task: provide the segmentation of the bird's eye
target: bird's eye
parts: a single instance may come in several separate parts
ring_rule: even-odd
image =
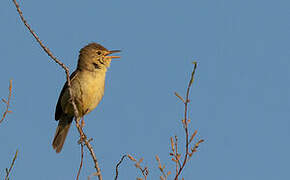
[[[102,54],[101,51],[97,51],[97,54],[100,55]]]

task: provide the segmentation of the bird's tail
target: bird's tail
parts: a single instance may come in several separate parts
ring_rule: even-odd
[[[66,117],[61,117],[59,121],[58,126],[55,133],[52,145],[53,147],[56,151],[56,153],[59,153],[61,151],[65,141],[67,135],[70,128],[70,126],[72,122],[73,117],[69,117],[65,116]]]

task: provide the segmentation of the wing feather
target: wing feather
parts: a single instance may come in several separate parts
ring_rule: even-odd
[[[59,97],[58,100],[56,107],[55,114],[55,120],[59,120],[61,116],[64,112],[61,105],[61,100],[63,95],[67,88],[68,87],[67,82],[66,82],[63,87],[62,89]],[[77,72],[78,71],[74,71],[70,76],[71,82],[75,76]]]

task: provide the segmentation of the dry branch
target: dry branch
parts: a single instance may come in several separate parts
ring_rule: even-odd
[[[134,164],[136,168],[140,170],[145,180],[147,180],[147,177],[149,173],[148,167],[144,166],[146,167],[142,168],[141,164],[144,159],[145,158],[140,158],[138,162],[133,156],[132,156],[128,154],[127,157],[128,155],[129,159],[133,161],[134,162],[136,163]],[[141,180],[143,179],[141,178],[136,178]]]
[[[83,165],[83,158],[84,154],[83,147],[84,147],[83,143],[79,144],[81,145],[81,160],[79,169],[77,175],[76,180],[79,180],[79,176]]]
[[[155,156],[155,157],[158,163],[158,167],[160,171],[162,174],[162,176],[160,176],[160,180],[167,180],[167,178],[171,173],[169,170],[166,174],[165,169],[165,165],[162,166],[160,159],[158,155]]]
[[[4,112],[0,121],[0,125],[4,120],[5,118],[8,113],[13,113],[11,112],[13,111],[9,110],[11,97],[12,91],[12,80],[10,80],[9,83],[9,94],[7,100],[3,99],[2,98],[3,104],[4,102],[6,106],[6,110]]]
[[[188,124],[190,123],[190,119],[188,117],[188,105],[190,101],[189,98],[190,90],[192,85],[194,81],[194,77],[197,66],[197,62],[193,62],[194,65],[190,80],[187,87],[185,100],[177,93],[174,94],[183,102],[184,106],[184,117],[182,121],[183,127],[185,131],[185,154],[182,163],[180,162],[181,156],[182,155],[178,153],[177,148],[177,136],[175,136],[175,142],[173,142],[172,143],[173,139],[172,137],[171,141],[172,146],[175,146],[175,148],[172,148],[172,153],[169,154],[174,157],[172,159],[176,164],[176,174],[174,180],[178,180],[178,178],[185,166],[188,160],[188,158],[192,156],[194,152],[196,152],[197,149],[200,143],[205,142],[202,139],[197,142],[192,149],[190,153],[190,145],[197,133],[197,131],[196,131],[189,137],[190,132],[189,134]]]
[[[70,102],[72,105],[74,109],[74,113],[75,117],[79,117],[78,115],[78,111],[72,95],[71,85],[69,69],[66,65],[56,58],[49,49],[45,46],[37,35],[32,29],[25,19],[19,5],[16,0],[12,0],[15,5],[18,13],[22,21],[27,28],[34,37],[39,44],[42,48],[52,59],[55,62],[63,68],[66,74],[66,76],[68,87],[69,94],[71,98],[70,97]],[[81,127],[79,122],[80,120],[80,118],[75,118],[76,126],[79,132],[81,138],[86,146],[89,150],[92,158],[94,162],[95,168],[97,172],[96,172],[99,179],[100,180],[102,180],[102,176],[100,170],[96,156],[90,143],[87,137],[83,131]]]
[[[14,156],[13,160],[10,166],[9,171],[6,167],[6,173],[5,180],[9,180],[9,176],[11,171],[13,167],[18,154],[18,150],[16,150],[16,152]]]
[[[116,174],[114,180],[117,180],[118,176],[119,173],[118,168],[123,161],[126,156],[127,158],[127,155],[123,155],[119,162],[117,164],[115,170],[116,168],[115,172],[116,170]]]
[[[119,165],[123,162],[124,158],[127,157],[132,161],[135,162],[134,166],[141,171],[142,174],[145,180],[147,180],[147,177],[149,173],[148,167],[144,166],[146,167],[142,168],[141,163],[143,162],[144,158],[139,159],[139,161],[137,161],[134,157],[129,154],[125,155],[123,155],[120,161],[117,163],[116,168],[116,173],[115,180],[117,180],[118,176],[119,172],[118,174],[118,169]],[[137,180],[142,180],[142,178],[137,178]]]

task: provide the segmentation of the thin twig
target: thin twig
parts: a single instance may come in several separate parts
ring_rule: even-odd
[[[176,152],[175,157],[177,161],[176,162],[176,171],[177,173],[177,169],[181,167],[180,158],[180,156],[182,155],[178,154],[178,139],[176,135],[175,136],[175,150]]]
[[[147,180],[147,177],[149,173],[148,167],[145,166],[143,169],[141,166],[141,164],[143,160],[143,158],[142,158],[138,161],[132,156],[129,154],[127,154],[127,156],[131,161],[135,162],[135,167],[140,170],[145,180]],[[139,179],[141,179],[140,177]]]
[[[143,167],[145,168],[139,167],[140,171],[141,171],[143,176],[145,180],[147,180],[147,177],[149,173],[148,167]]]
[[[189,148],[190,141],[189,140],[189,134],[188,125],[189,121],[188,116],[188,105],[190,101],[189,98],[190,89],[194,80],[194,75],[197,67],[197,63],[195,62],[194,61],[194,66],[193,70],[191,74],[191,78],[188,84],[185,101],[183,99],[184,107],[184,118],[182,122],[183,122],[185,133],[186,138],[185,141],[185,153],[183,162],[179,170],[176,174],[175,178],[173,179],[178,180],[178,177],[182,171],[184,167],[187,162],[189,155],[190,155]]]
[[[162,177],[161,175],[160,178],[162,180],[167,180],[167,178],[171,173],[169,170],[166,174],[165,171],[165,165],[162,166],[160,159],[158,155],[155,156],[155,157],[158,163],[158,167],[161,173],[162,173]]]
[[[10,166],[9,171],[6,167],[6,175],[5,180],[9,180],[9,176],[11,171],[13,167],[18,154],[18,150],[16,150],[16,152],[14,156],[13,160]]]
[[[84,154],[83,149],[84,146],[82,137],[80,137],[79,143],[81,147],[81,158],[80,167],[79,167],[76,179],[77,180],[79,179],[79,177],[83,164],[83,158]],[[82,117],[81,124],[81,129],[83,129],[84,125],[84,117]]]
[[[26,27],[27,27],[31,34],[32,34],[39,44],[48,55],[58,64],[64,69],[67,70],[65,69],[69,70],[68,69],[65,65],[66,64],[64,64],[54,56],[51,52],[42,42],[37,35],[32,29],[25,19],[19,5],[16,0],[13,0],[14,3],[16,7],[22,21]]]
[[[72,94],[70,77],[69,76],[69,70],[67,66],[55,57],[49,49],[45,46],[37,35],[32,29],[25,19],[21,10],[20,9],[19,4],[15,1],[17,0],[13,0],[13,4],[14,3],[22,21],[27,28],[34,37],[45,52],[58,64],[65,70],[68,88],[69,94],[71,98],[70,99],[70,103],[72,104],[74,111],[74,113],[75,117],[79,117],[79,114],[74,100]],[[100,170],[96,156],[90,143],[87,137],[83,131],[80,126],[79,121],[80,118],[75,118],[76,126],[79,132],[80,136],[83,140],[85,144],[89,150],[91,155],[94,162],[95,167],[97,171],[97,175],[99,179],[100,180],[102,180],[102,176]]]
[[[162,166],[159,156],[156,155],[155,157],[158,163],[158,167],[161,172],[165,178],[166,176],[166,175]]]
[[[83,158],[84,154],[83,149],[84,146],[83,143],[80,143],[81,147],[81,160],[79,169],[77,175],[76,180],[79,180],[79,176],[83,165]]]
[[[126,156],[127,158],[127,155],[123,155],[119,162],[117,163],[116,168],[116,175],[114,180],[117,180],[119,172],[118,173],[118,168],[123,161]]]
[[[79,122],[80,122],[80,118],[75,118],[77,128],[84,143],[87,147],[90,152],[91,155],[94,162],[95,168],[97,172],[96,173],[97,177],[98,175],[99,180],[102,180],[101,170],[100,170],[96,156],[93,150],[93,148],[91,144],[90,143],[90,138],[89,140],[83,131]]]
[[[9,83],[9,94],[7,100],[3,99],[2,100],[6,105],[6,109],[2,116],[1,121],[0,119],[0,124],[2,123],[8,113],[12,113],[13,112],[9,110],[11,97],[12,91],[12,80],[10,80]]]

